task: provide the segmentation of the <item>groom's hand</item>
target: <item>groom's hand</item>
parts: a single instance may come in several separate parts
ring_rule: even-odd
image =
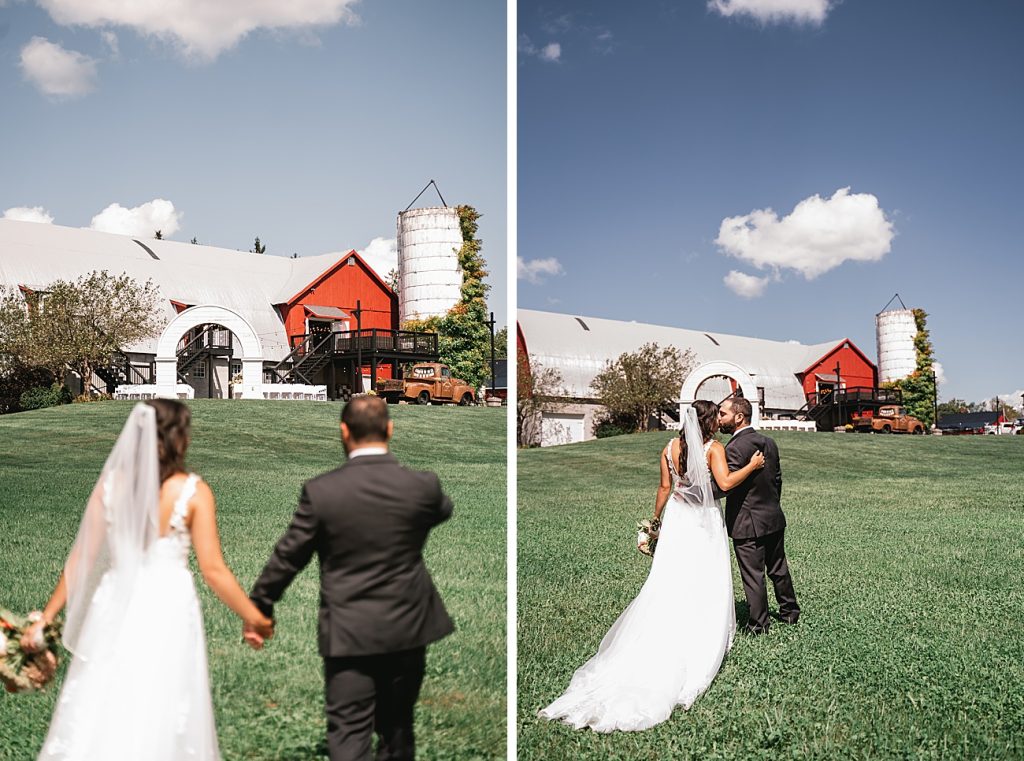
[[[247,621],[243,627],[243,639],[245,643],[250,645],[253,649],[258,650],[262,648],[265,641],[271,639],[274,634],[274,624],[273,620],[261,615],[259,619],[251,622]]]

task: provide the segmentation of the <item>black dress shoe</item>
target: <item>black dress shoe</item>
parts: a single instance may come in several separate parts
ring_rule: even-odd
[[[766,634],[768,630],[768,626],[754,626],[747,624],[749,625],[744,626],[742,630],[744,634],[752,636]]]

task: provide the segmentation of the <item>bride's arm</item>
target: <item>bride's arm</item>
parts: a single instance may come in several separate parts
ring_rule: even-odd
[[[654,520],[660,521],[662,513],[672,491],[672,481],[667,462],[663,452],[660,457],[660,483],[657,492],[656,501],[654,511]]]
[[[756,451],[746,465],[735,471],[730,472],[728,466],[724,447],[717,441],[712,444],[709,453],[709,467],[716,482],[722,491],[729,491],[743,482],[755,471],[763,467],[765,460],[763,453]]]
[[[212,492],[204,481],[199,481],[195,493],[189,504],[192,508],[190,528],[197,559],[205,582],[223,603],[242,618],[243,622],[265,638],[272,637],[273,623],[254,605],[224,561],[216,521],[215,502]]]

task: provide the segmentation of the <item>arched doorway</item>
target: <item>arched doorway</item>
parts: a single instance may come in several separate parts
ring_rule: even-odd
[[[263,352],[261,342],[249,322],[236,312],[225,307],[214,305],[197,305],[182,311],[166,326],[158,342],[156,361],[156,394],[162,397],[176,397],[177,373],[178,360],[177,353],[178,342],[185,333],[202,325],[213,324],[222,326],[236,337],[242,349],[242,399],[262,399],[263,363]]]
[[[706,381],[721,376],[734,380],[738,385],[744,398],[751,402],[752,407],[751,424],[756,427],[760,424],[760,411],[758,403],[757,390],[755,383],[749,374],[739,366],[731,362],[720,360],[702,364],[692,371],[685,381],[680,392],[679,407],[681,421],[687,409],[697,398],[697,392]]]

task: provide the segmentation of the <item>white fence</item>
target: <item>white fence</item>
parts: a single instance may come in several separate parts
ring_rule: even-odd
[[[327,391],[325,385],[317,386],[298,384],[262,384],[258,387],[263,399],[284,400],[298,400],[327,401]],[[124,385],[118,386],[113,395],[115,399],[144,400],[158,397],[156,384],[142,384],[138,385]],[[194,399],[194,393],[193,386],[178,383],[175,388],[177,399]],[[233,398],[237,399],[242,398],[243,388],[239,385],[233,388]]]
[[[812,421],[804,421],[777,419],[771,419],[761,418],[757,428],[761,430],[767,430],[784,431],[782,430],[813,432],[817,430],[816,422]]]

